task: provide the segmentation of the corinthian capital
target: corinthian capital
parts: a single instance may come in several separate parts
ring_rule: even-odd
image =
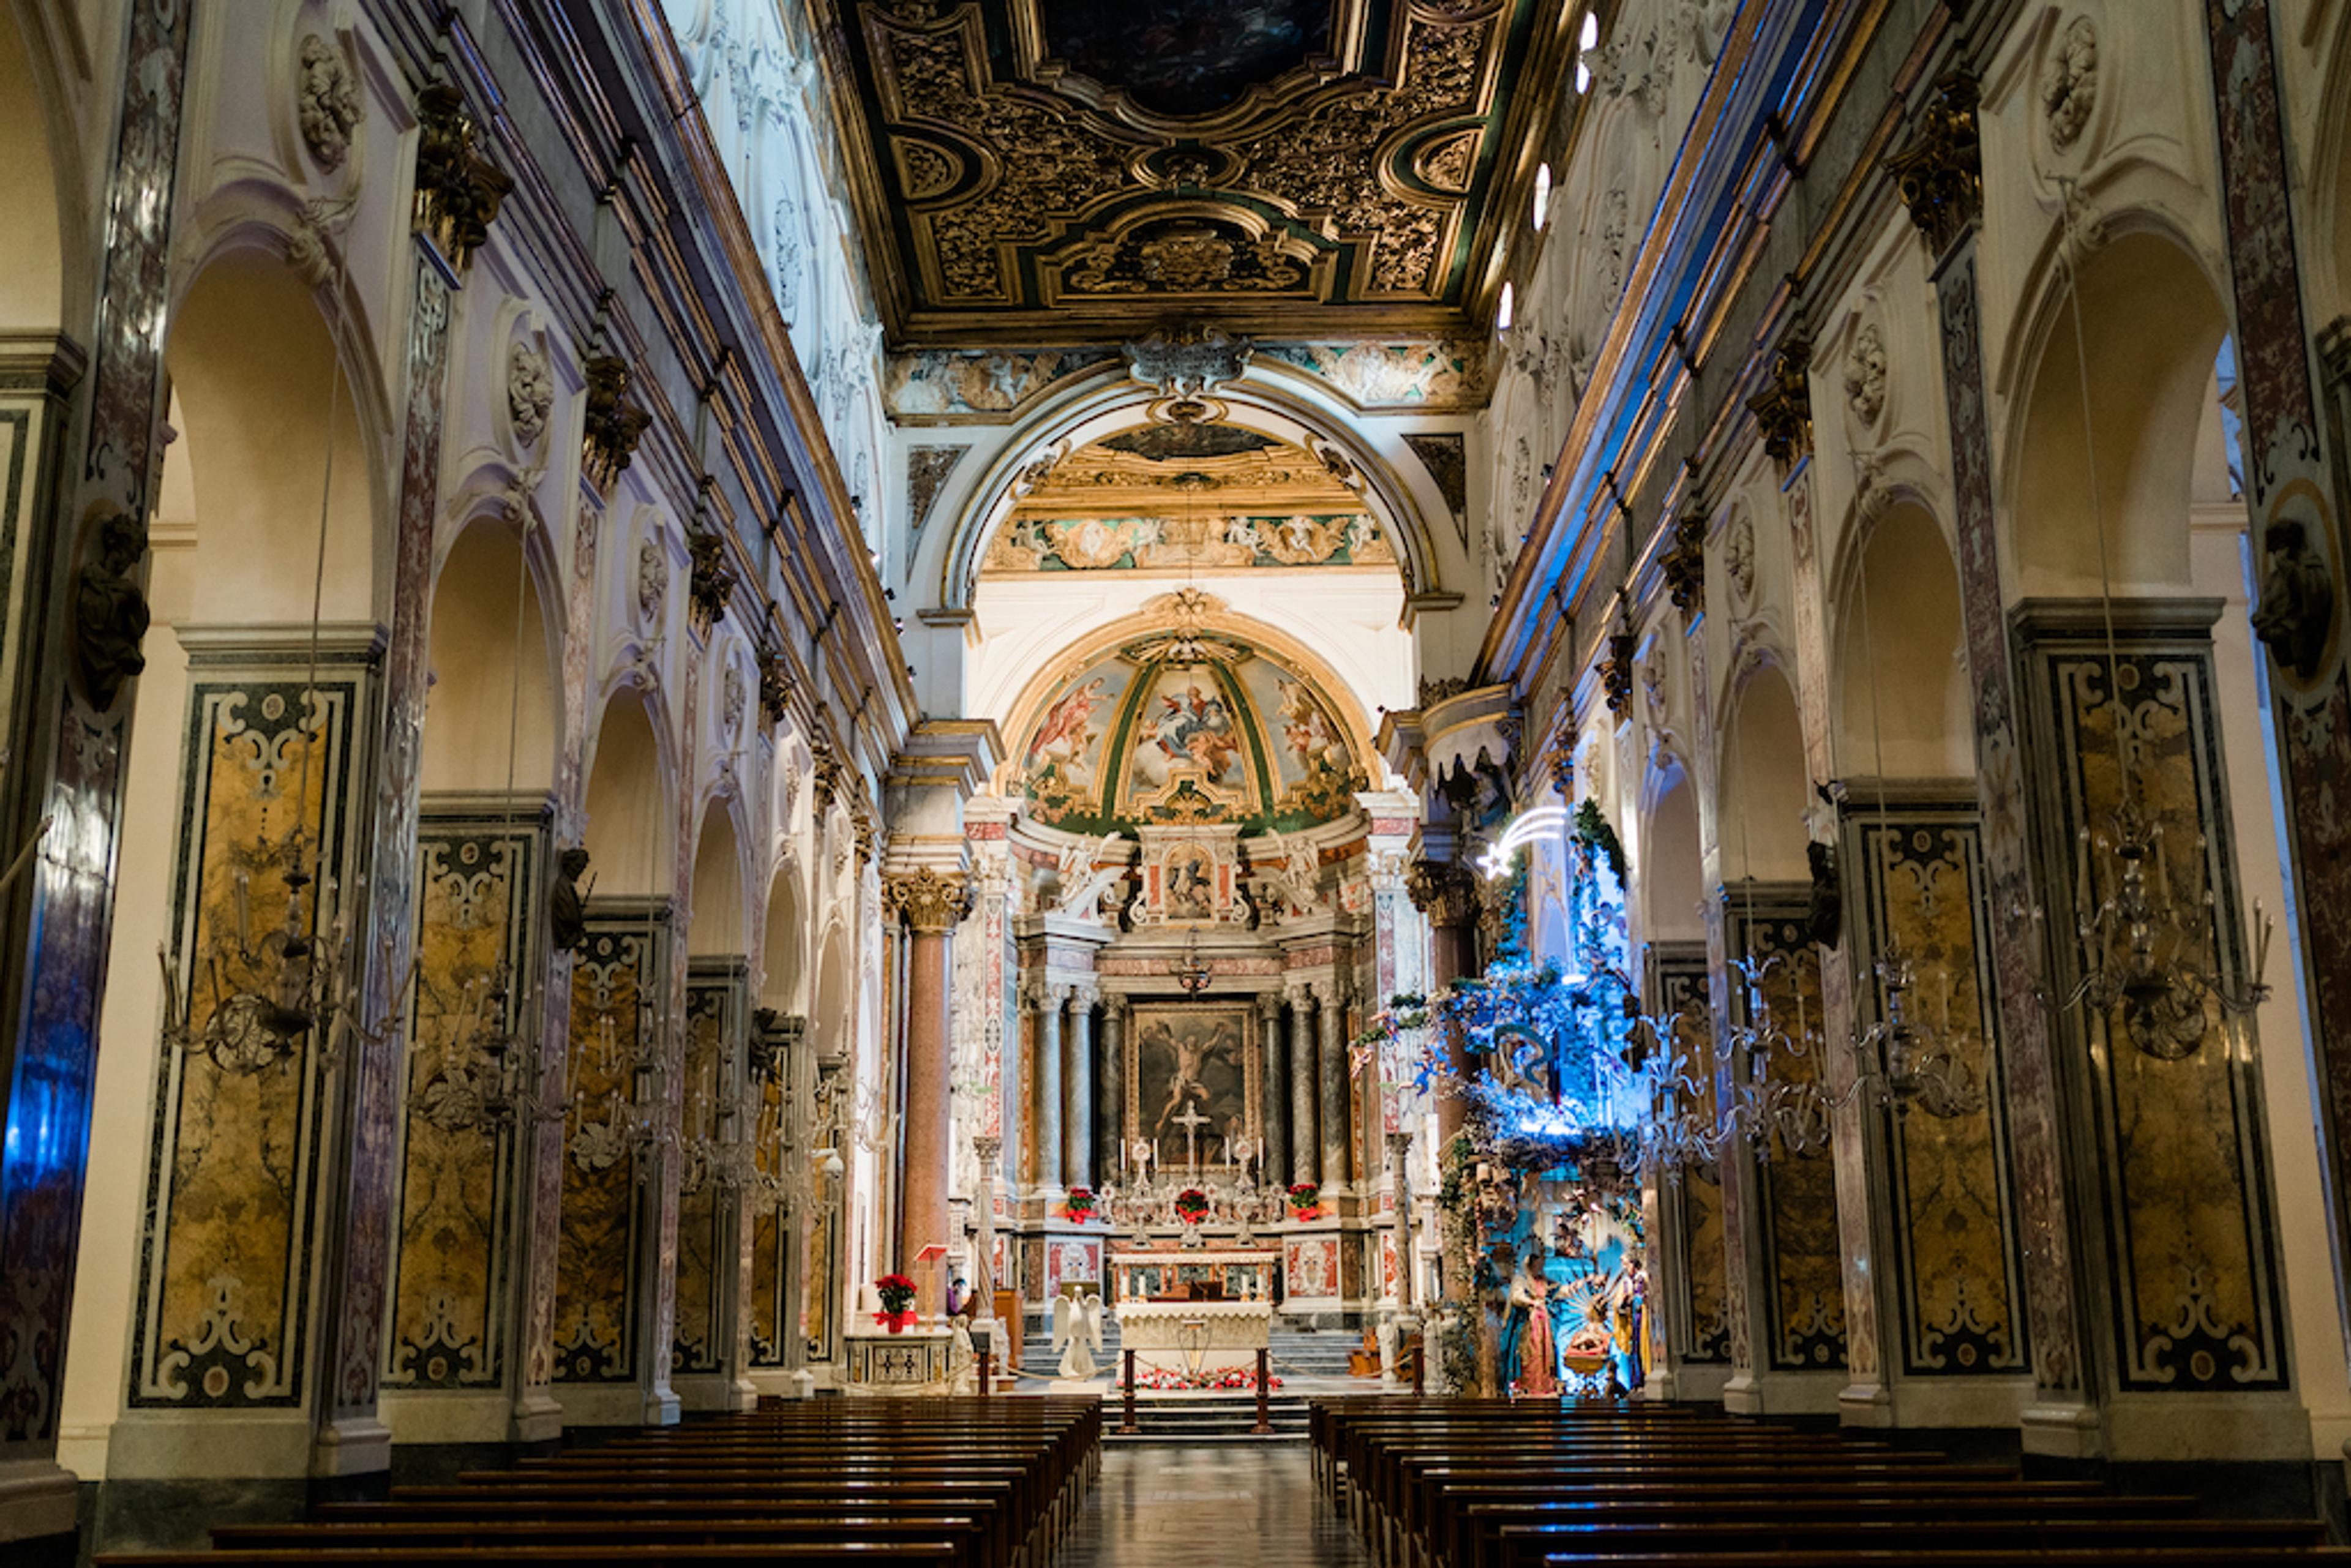
[[[925,866],[912,873],[895,874],[885,879],[883,890],[884,907],[918,933],[942,934],[949,931],[971,911],[975,901],[967,878],[959,873],[941,874]]]
[[[1416,908],[1438,927],[1468,925],[1475,919],[1479,910],[1476,876],[1467,868],[1450,862],[1423,859],[1413,862],[1405,875],[1405,888]]]

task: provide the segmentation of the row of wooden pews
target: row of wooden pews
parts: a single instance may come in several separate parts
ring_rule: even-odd
[[[1098,1475],[1102,1425],[1099,1400],[826,1399],[646,1432],[502,1469],[463,1472],[455,1485],[395,1487],[388,1502],[325,1504],[305,1523],[222,1527],[213,1531],[214,1551],[99,1556],[94,1562],[129,1568],[209,1568],[292,1563],[391,1568],[432,1564],[737,1564],[757,1562],[838,1562],[944,1568],[1040,1568]]]
[[[1310,1402],[1316,1479],[1387,1568],[2002,1568],[2028,1563],[2130,1568],[2342,1568],[2351,1552],[2329,1546],[2322,1521],[2206,1520],[2189,1497],[2118,1496],[2095,1482],[2022,1480],[2012,1467],[1957,1464],[1939,1453],[1744,1420],[1686,1406],[1359,1396]]]

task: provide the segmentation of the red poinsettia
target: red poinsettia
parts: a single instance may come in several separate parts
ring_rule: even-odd
[[[1297,1183],[1288,1188],[1289,1206],[1295,1217],[1302,1219],[1313,1218],[1318,1211],[1319,1187],[1315,1183]]]
[[[1197,1225],[1208,1215],[1210,1205],[1207,1194],[1196,1187],[1187,1187],[1177,1194],[1174,1201],[1175,1211],[1179,1219],[1186,1224]]]
[[[1074,1220],[1082,1221],[1094,1211],[1096,1197],[1089,1187],[1080,1186],[1071,1187],[1066,1194],[1064,1207],[1069,1218]]]
[[[912,1324],[917,1316],[911,1308],[918,1289],[910,1278],[893,1272],[873,1282],[884,1311],[875,1314],[875,1322],[895,1333]]]

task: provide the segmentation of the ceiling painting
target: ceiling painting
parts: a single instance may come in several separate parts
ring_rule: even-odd
[[[1145,823],[1239,823],[1245,831],[1291,831],[1332,821],[1353,809],[1353,792],[1368,786],[1357,748],[1327,697],[1304,675],[1254,644],[1220,634],[1191,632],[1141,638],[1086,665],[1051,693],[1019,752],[1018,789],[1036,821],[1072,832],[1131,831]]]
[[[1259,431],[1212,420],[1156,423],[1124,432],[1059,456],[1050,455],[1022,474],[1020,497],[982,555],[983,575],[1115,570],[1184,570],[1328,567],[1397,568],[1395,546],[1358,494],[1353,465]]]
[[[1482,335],[1492,256],[1526,173],[1498,156],[1546,119],[1568,78],[1562,7],[1529,0],[829,0],[823,7],[846,46],[838,57],[865,254],[874,261],[893,341],[907,348],[1114,340],[1130,332],[1140,305],[1267,337]]]

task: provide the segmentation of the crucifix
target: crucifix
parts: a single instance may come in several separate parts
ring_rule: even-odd
[[[1186,1136],[1187,1169],[1196,1175],[1198,1169],[1196,1138],[1198,1126],[1209,1124],[1210,1118],[1201,1114],[1196,1106],[1187,1103],[1183,1113],[1171,1119],[1185,1127]]]

